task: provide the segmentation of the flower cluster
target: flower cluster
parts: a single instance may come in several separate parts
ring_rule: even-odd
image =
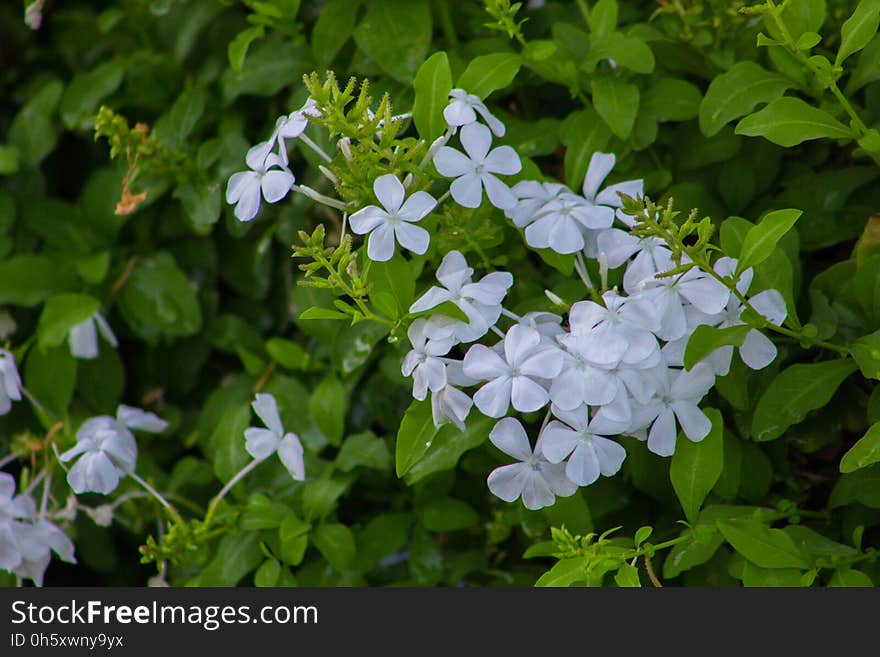
[[[35,503],[28,490],[16,495],[16,482],[12,475],[0,472],[0,570],[6,570],[14,574],[20,579],[30,578],[36,585],[41,585],[53,551],[63,560],[70,563],[76,563],[73,543],[61,529],[47,519],[44,506],[38,511]]]
[[[500,178],[521,172],[521,159],[510,145],[493,146],[493,138],[505,135],[505,125],[490,113],[479,97],[454,88],[443,114],[449,129],[430,146],[421,167],[431,161],[438,176],[426,184],[449,184],[448,191],[438,197],[426,191],[409,192],[411,173],[401,180],[395,172],[376,176],[372,188],[380,205],[368,205],[352,213],[349,223],[354,234],[367,235],[366,254],[371,261],[390,261],[398,246],[416,255],[428,252],[431,234],[418,224],[448,199],[466,210],[482,207],[485,199],[522,231],[525,243],[533,249],[548,249],[572,260],[589,296],[569,306],[548,292],[567,312],[567,316],[538,310],[519,315],[502,306],[514,282],[512,274],[497,270],[478,278],[460,250],[449,250],[436,271],[436,282],[409,307],[408,337],[412,348],[403,358],[402,373],[413,379],[413,398],[430,399],[435,425],[451,422],[463,430],[472,410],[499,420],[490,435],[491,443],[518,462],[494,470],[488,478],[489,489],[502,500],[522,499],[526,507],[535,510],[619,470],[627,454],[615,437],[626,435],[647,441],[647,448],[660,456],[672,456],[679,428],[689,441],[702,441],[713,427],[699,405],[718,377],[729,372],[734,347],[723,347],[687,370],[683,358],[689,338],[700,324],[721,328],[743,324],[744,303],[777,326],[785,319],[786,307],[779,292],[767,289],[746,300],[753,277],[751,268],[738,273],[736,260],[724,257],[702,270],[674,245],[641,230],[646,215],[624,213],[624,198],[640,199],[644,193],[641,179],[603,185],[617,163],[614,154],[593,153],[580,192],[553,181],[521,180],[511,187]],[[758,330],[751,330],[739,349],[742,360],[755,370],[767,366],[777,355],[773,343]],[[529,414],[543,411],[547,413],[533,448],[523,425],[509,413]],[[252,150],[264,158],[280,133]],[[621,286],[608,286],[609,271],[621,269]],[[598,263],[600,286],[590,278],[588,259]],[[231,178],[229,190],[237,189],[242,174]],[[448,145],[457,134],[461,149]]]

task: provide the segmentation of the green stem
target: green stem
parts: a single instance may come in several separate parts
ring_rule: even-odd
[[[202,524],[206,528],[210,526],[219,503],[232,488],[258,465],[265,459],[253,459],[231,478],[211,502],[208,508],[207,513]]]
[[[331,274],[336,285],[338,287],[356,303],[359,309],[366,319],[372,321],[383,324],[393,329],[395,325],[394,322],[373,312],[365,303],[361,297],[348,285],[344,281],[337,271],[333,267],[331,263],[322,255],[315,255],[315,261]]]
[[[771,14],[784,39],[784,44],[787,50],[815,75],[819,76],[822,71],[819,66],[813,62],[798,48],[782,17],[780,8],[776,6],[772,0],[767,1]],[[858,132],[857,139],[869,130],[857,114],[849,101],[839,88],[833,79],[826,85],[826,89],[830,91],[850,118],[854,127]]]
[[[176,522],[183,524],[183,520],[175,508],[154,488],[136,473],[132,471],[127,474],[138,483],[166,509]]]

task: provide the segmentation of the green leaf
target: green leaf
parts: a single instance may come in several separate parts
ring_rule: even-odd
[[[672,484],[687,519],[691,523],[695,523],[698,518],[701,505],[718,480],[723,469],[724,452],[723,445],[724,424],[721,414],[715,409],[705,409],[705,413],[712,423],[712,430],[704,439],[698,442],[687,440],[679,440],[670,466],[670,475]]]
[[[261,566],[256,571],[254,575],[254,583],[256,587],[275,587],[281,575],[281,565],[275,558],[270,558],[265,560]]]
[[[874,587],[872,579],[862,571],[849,568],[838,568],[834,573],[828,583],[828,587]]]
[[[857,63],[854,69],[851,73],[844,92],[850,97],[857,91],[865,85],[880,79],[880,33],[872,39],[859,55]]]
[[[161,117],[154,127],[155,134],[161,137],[171,148],[178,149],[183,146],[204,113],[207,101],[207,95],[204,88],[200,85],[195,85],[188,88],[180,94],[169,111]],[[216,186],[218,191],[220,186]]]
[[[39,91],[34,91],[26,103],[12,121],[7,137],[9,145],[16,148],[20,163],[29,166],[36,166],[52,151],[58,138],[59,129],[57,120],[53,115],[63,91],[63,85],[55,79],[43,84]]]
[[[375,261],[370,263],[367,280],[372,286],[369,293],[371,301],[376,305],[382,305],[381,301],[377,303],[377,299],[382,299],[381,294],[390,296],[396,307],[396,311],[389,318],[395,319],[406,314],[413,301],[415,292],[415,277],[409,262],[400,253],[396,253],[392,259],[384,262]]]
[[[302,561],[308,544],[309,538],[310,525],[302,520],[291,514],[282,523],[279,529],[280,553],[279,555],[284,562],[294,566],[299,565]]]
[[[658,79],[654,85],[644,94],[641,105],[641,109],[662,120],[673,121],[685,121],[695,118],[698,114],[702,98],[699,88],[692,84],[683,80],[675,78],[664,77]]]
[[[802,570],[795,568],[763,568],[748,561],[743,566],[742,580],[745,587],[783,587],[787,588],[803,586],[802,580],[803,574]]]
[[[875,509],[880,509],[880,464],[876,464],[842,475],[837,481],[832,491],[828,506],[833,509],[857,502],[865,506]]]
[[[300,313],[299,318],[301,320],[324,320],[347,319],[349,316],[341,312],[329,309],[317,307],[311,307]]]
[[[100,301],[90,296],[78,294],[59,294],[49,298],[46,302],[37,327],[38,342],[40,349],[44,351],[51,347],[59,346],[67,339],[71,329],[92,317],[100,309]]]
[[[0,305],[36,306],[54,293],[70,289],[75,282],[75,277],[71,268],[65,263],[49,256],[22,254],[0,260]]]
[[[447,125],[442,113],[448,102],[449,93],[452,88],[452,75],[446,53],[442,51],[434,54],[424,62],[417,72],[414,82],[415,98],[412,111],[413,119],[420,137],[430,144],[447,130]]]
[[[609,127],[614,134],[622,139],[628,138],[632,131],[639,105],[639,91],[637,86],[613,77],[600,76],[593,79],[592,84],[592,97],[595,109]]]
[[[427,0],[372,0],[368,5],[366,14],[354,31],[354,38],[359,48],[379,66],[396,80],[406,84],[412,84],[416,72],[424,60],[430,46],[432,27],[431,14]]]
[[[224,482],[228,481],[252,459],[246,450],[244,432],[250,426],[251,410],[249,406],[238,406],[225,409],[209,440],[213,457],[213,467],[217,478]]]
[[[479,522],[479,517],[472,507],[462,501],[447,496],[427,502],[416,509],[417,515],[422,525],[430,531],[441,532],[454,531],[469,528]]]
[[[852,14],[844,23],[841,29],[841,43],[835,61],[835,66],[840,66],[848,56],[863,49],[876,34],[880,23],[880,0],[861,0]]]
[[[312,532],[311,539],[315,546],[335,570],[342,572],[349,570],[354,560],[356,553],[356,546],[354,537],[350,529],[344,525],[336,523],[332,524],[321,525]]]
[[[257,25],[246,29],[242,31],[228,44],[227,51],[227,55],[230,66],[235,72],[241,72],[248,51],[251,45],[254,41],[263,37],[265,33],[263,26]]]
[[[311,395],[309,401],[309,409],[313,419],[330,444],[338,446],[342,440],[348,404],[348,399],[345,388],[336,376],[330,374],[324,378]]]
[[[18,149],[16,147],[8,146],[0,146],[0,175],[10,175],[16,173],[19,169],[20,164],[19,161]]]
[[[358,7],[361,3],[357,0],[329,0],[322,8],[314,25],[311,36],[311,43],[312,51],[316,61],[323,67],[327,67],[333,60],[351,36],[354,30]]]
[[[464,432],[460,431],[456,426],[449,424],[440,428],[427,451],[406,473],[406,484],[411,485],[434,473],[454,469],[462,454],[483,444],[487,439],[495,420],[482,416],[468,422]]]
[[[348,486],[346,481],[331,479],[317,479],[306,483],[303,487],[303,510],[308,520],[324,517],[334,509],[340,496],[344,493]]]
[[[269,339],[266,343],[266,350],[272,359],[286,369],[295,371],[308,369],[310,362],[310,356],[301,345],[295,342],[281,338],[274,337]]]
[[[786,209],[769,212],[758,224],[751,228],[745,236],[738,260],[737,271],[739,273],[750,267],[758,265],[769,257],[780,240],[793,226],[802,214],[802,210],[792,209]]]
[[[741,120],[736,128],[736,134],[748,136],[761,136],[780,146],[791,147],[806,141],[820,138],[843,139],[854,139],[852,130],[824,111],[811,106],[801,99],[792,97],[783,97],[775,100],[758,112]]]
[[[67,128],[77,130],[90,128],[92,117],[96,114],[100,102],[116,90],[121,83],[126,67],[125,61],[120,58],[115,58],[85,73],[77,73],[65,91],[59,108],[62,120]]]
[[[589,24],[591,36],[596,39],[611,36],[616,29],[618,17],[618,9],[617,0],[599,0],[590,11],[589,18]]]
[[[699,108],[699,123],[701,132],[706,136],[711,136],[720,131],[723,126],[735,119],[750,113],[758,104],[772,101],[780,97],[791,85],[790,80],[776,73],[772,73],[752,62],[737,62],[726,72],[714,78],[708,88]]]
[[[580,557],[562,559],[555,564],[550,570],[542,575],[535,583],[535,587],[568,587],[579,582],[585,582],[588,578],[585,568],[585,560]]]
[[[769,441],[778,438],[791,426],[804,420],[810,411],[825,406],[833,396],[840,385],[858,366],[850,359],[839,359],[829,361],[806,364],[798,364],[788,367],[773,380],[758,402],[752,419],[752,434],[755,441]]]
[[[398,478],[403,477],[422,457],[427,452],[439,430],[434,424],[432,412],[431,402],[427,400],[422,401],[414,400],[409,407],[404,415],[397,434],[395,458],[395,468]]]
[[[152,341],[163,335],[177,337],[192,336],[202,328],[202,314],[200,304],[190,281],[168,252],[160,251],[149,257],[138,260],[119,297],[118,306],[132,330],[145,340]]]
[[[616,32],[606,37],[592,42],[587,56],[583,60],[580,69],[588,73],[593,73],[596,69],[598,62],[604,59],[613,60],[615,64],[634,72],[644,74],[651,73],[655,66],[655,59],[651,48],[640,38]]]
[[[391,455],[385,440],[378,438],[373,432],[369,431],[350,436],[344,441],[336,458],[336,464],[343,472],[348,472],[358,467],[364,467],[387,472],[391,467]]]
[[[668,554],[663,565],[663,577],[668,579],[676,577],[684,572],[709,561],[715,554],[724,541],[723,535],[716,531],[712,531],[706,536],[706,540],[699,540],[695,538],[675,545]]]
[[[733,548],[748,560],[758,566],[769,569],[786,568],[808,569],[810,564],[789,535],[782,530],[769,528],[755,520],[732,520],[730,521],[718,521],[717,525],[724,537]]]
[[[267,529],[277,529],[287,517],[292,513],[289,507],[283,504],[273,502],[263,494],[255,494],[248,499],[247,505],[241,514],[239,521],[241,528],[249,531]]]
[[[464,90],[481,98],[485,98],[493,91],[504,88],[511,84],[518,72],[521,64],[521,56],[511,53],[496,53],[476,57],[469,63],[467,67],[457,80],[456,87]]]
[[[65,417],[73,397],[77,379],[78,362],[71,354],[66,344],[49,350],[31,349],[26,360],[23,374],[26,387],[48,410],[60,417]]]
[[[615,575],[614,580],[619,587],[641,587],[638,568],[630,564],[624,563],[620,567]]]
[[[840,471],[843,473],[849,473],[875,463],[880,462],[880,423],[874,423],[867,431],[864,436],[857,441],[844,455],[840,462]]]
[[[562,141],[566,149],[564,160],[565,176],[567,185],[573,189],[581,188],[593,153],[605,150],[612,136],[607,124],[602,120],[594,109],[590,108],[570,114],[564,122],[561,128]]]
[[[248,573],[256,568],[260,564],[264,557],[259,545],[259,534],[250,532],[231,532],[222,538],[214,557],[199,575],[196,583],[190,583],[200,586],[234,586]]]
[[[858,364],[862,373],[866,378],[873,379],[880,379],[880,331],[876,331],[872,333],[861,337],[849,346],[850,353]]]
[[[751,326],[745,325],[732,326],[720,329],[709,325],[699,325],[693,332],[687,342],[684,355],[684,367],[688,370],[720,348],[728,345],[738,347],[742,345],[748,333],[753,330]]]

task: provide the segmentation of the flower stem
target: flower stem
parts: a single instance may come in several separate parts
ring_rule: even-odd
[[[309,147],[317,154],[323,159],[327,162],[332,162],[332,158],[319,146],[304,133],[299,136],[299,139]]]
[[[8,455],[0,460],[0,469],[1,469],[11,462],[18,458],[18,453],[13,452]]]
[[[203,524],[206,527],[210,526],[213,517],[220,502],[232,488],[258,465],[263,462],[263,459],[254,459],[246,465],[237,473],[232,477],[211,502],[208,508]]]
[[[136,473],[133,471],[128,473],[128,474],[162,505],[171,514],[175,521],[183,524],[183,520],[175,508],[153,487]]]
[[[44,479],[43,490],[39,512],[39,516],[40,520],[44,519],[45,517],[48,505],[52,477],[49,473]]]

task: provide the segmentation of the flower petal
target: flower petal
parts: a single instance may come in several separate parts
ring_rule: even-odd
[[[496,468],[489,475],[487,479],[488,488],[495,496],[507,502],[513,502],[521,495],[527,479],[528,475],[529,466],[522,463],[515,463]]]
[[[305,472],[303,454],[303,447],[298,437],[292,433],[287,433],[281,441],[277,451],[280,459],[294,480],[302,482],[305,478]]]
[[[460,205],[467,208],[475,208],[479,207],[482,201],[482,191],[483,181],[481,177],[473,173],[468,173],[457,178],[451,183],[450,190],[453,199]]]
[[[595,152],[591,158],[582,188],[584,197],[592,202],[595,198],[599,188],[616,163],[616,158],[614,154]]]
[[[433,159],[434,166],[441,175],[448,178],[453,178],[474,172],[474,164],[467,156],[456,149],[447,146],[443,146],[438,150]]]
[[[254,411],[264,424],[280,438],[284,432],[278,409],[276,400],[273,395],[265,393],[258,393],[251,405]]]
[[[74,357],[84,359],[92,359],[97,358],[99,354],[96,328],[93,316],[71,328],[68,338],[69,345],[71,353]]]
[[[408,223],[400,223],[393,227],[395,237],[401,246],[414,253],[421,255],[427,251],[430,241],[430,234],[424,228]]]
[[[533,451],[527,434],[521,423],[516,418],[504,418],[495,424],[489,435],[490,441],[499,449],[508,455],[521,461],[527,461],[532,457]]]
[[[473,401],[479,410],[488,417],[499,418],[503,417],[507,412],[510,405],[512,382],[508,376],[503,376],[490,381],[478,390],[474,395]]]
[[[485,126],[479,123],[471,123],[462,128],[460,134],[460,141],[470,159],[475,163],[484,163],[492,143],[492,136],[490,130]]]
[[[276,169],[266,172],[261,181],[261,187],[263,196],[267,202],[272,203],[278,202],[286,196],[295,180],[293,175],[289,170],[283,169]]]
[[[395,174],[386,174],[377,178],[373,184],[373,189],[377,198],[384,207],[390,213],[395,213],[399,211],[403,202],[405,195],[405,188]]]
[[[411,222],[418,222],[432,211],[436,206],[436,200],[429,194],[423,191],[419,191],[412,194],[404,203],[400,209],[399,214],[404,221]]]
[[[367,253],[369,258],[374,261],[383,262],[390,260],[393,256],[395,251],[395,228],[388,223],[383,223],[371,233],[368,239],[368,244]]]
[[[364,208],[352,214],[349,220],[349,224],[353,232],[357,234],[362,235],[369,233],[380,225],[388,221],[389,217],[388,213],[379,207],[371,205]]]
[[[492,173],[506,175],[513,175],[520,172],[522,168],[522,164],[519,156],[515,150],[509,146],[501,146],[492,150],[485,159],[484,164],[487,170]]]

